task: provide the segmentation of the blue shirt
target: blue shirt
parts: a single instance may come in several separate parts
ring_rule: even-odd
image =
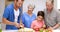
[[[22,16],[22,23],[23,23],[25,27],[30,28],[31,26],[32,21],[36,19],[36,15],[34,14],[33,13],[31,17],[26,13],[25,12]]]
[[[11,22],[14,22],[15,17],[14,14],[14,3],[13,3],[9,5],[5,8],[3,16],[3,18],[5,18]],[[6,29],[9,29],[12,30],[10,29],[15,30],[18,28],[16,27],[15,26],[6,24]],[[20,23],[20,15],[22,11],[22,6],[20,9],[19,7],[20,14],[19,14],[17,23]]]

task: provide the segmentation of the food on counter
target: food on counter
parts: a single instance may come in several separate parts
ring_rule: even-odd
[[[19,29],[18,32],[35,32],[33,29],[29,28],[21,28],[23,29]],[[44,28],[40,29],[40,31],[38,32],[52,32],[52,30],[50,29],[42,29]]]
[[[38,32],[52,32],[52,30],[50,29],[40,29],[40,31]]]
[[[43,32],[43,28],[42,30],[41,28],[39,32]]]
[[[0,29],[0,32],[2,32],[2,29]]]
[[[34,30],[30,28],[26,28],[22,29],[19,29],[18,32],[34,32]]]

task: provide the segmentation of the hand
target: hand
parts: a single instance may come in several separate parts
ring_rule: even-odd
[[[43,28],[46,28],[46,25],[43,25]]]
[[[53,30],[53,28],[51,27],[49,27],[48,30]]]
[[[20,26],[22,28],[24,28],[24,24],[21,23]]]
[[[35,25],[34,30],[38,31],[40,29],[36,26]]]
[[[14,27],[15,25],[18,29],[20,27],[19,23],[14,22]]]
[[[52,32],[53,28],[51,27],[49,27],[48,30],[50,32]]]

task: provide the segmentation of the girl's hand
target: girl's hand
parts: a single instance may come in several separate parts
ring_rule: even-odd
[[[38,31],[40,29],[36,26],[35,25],[34,30]]]
[[[43,28],[46,28],[46,25],[43,25]]]

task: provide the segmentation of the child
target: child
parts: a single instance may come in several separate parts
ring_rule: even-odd
[[[32,22],[31,27],[33,29],[37,32],[39,32],[40,29],[44,27],[45,27],[44,20],[44,12],[43,11],[39,11],[37,15],[37,19]]]

